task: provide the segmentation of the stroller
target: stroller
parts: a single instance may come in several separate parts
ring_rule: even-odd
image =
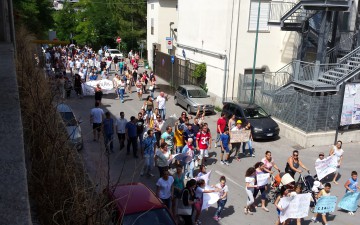
[[[295,180],[287,173],[279,173],[275,176],[269,176],[271,177],[271,181],[270,186],[271,188],[267,196],[268,201],[274,204],[275,201],[277,197],[280,193],[280,188],[283,186],[288,186],[291,190],[294,186]]]
[[[317,176],[312,176],[308,170],[308,175],[304,176],[300,175],[297,183],[301,185],[302,189],[302,193],[311,193],[312,198],[310,204],[311,211],[313,211],[314,208],[316,204],[316,197],[320,190],[323,189],[323,185],[318,181]]]

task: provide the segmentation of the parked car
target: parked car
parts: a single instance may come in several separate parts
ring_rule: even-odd
[[[270,115],[266,113],[264,109],[259,106],[255,104],[241,103],[229,102],[225,102],[223,106],[223,110],[222,111],[229,120],[232,114],[235,114],[236,120],[240,119],[245,125],[248,121],[251,125],[251,129],[252,135],[254,139],[266,139],[275,138],[279,136],[280,129],[277,123],[272,119]]]
[[[117,225],[149,225],[147,224],[156,225],[176,225],[176,224],[168,209],[159,198],[156,197],[155,193],[142,183],[130,183],[128,184],[115,186],[106,191],[107,196],[109,201],[110,220],[108,224]]]
[[[214,113],[214,109],[215,109],[214,105],[213,105],[209,95],[201,88],[197,86],[193,85],[180,85],[175,93],[174,100],[176,105],[179,105],[186,109],[189,114],[194,113],[196,113],[200,107],[201,113],[205,105],[205,111],[207,112]]]
[[[123,52],[122,54],[119,50],[115,49],[107,49],[105,52],[105,57],[111,56],[113,59],[116,55],[119,59],[121,59],[123,58]]]
[[[83,147],[83,139],[80,126],[81,120],[77,120],[70,106],[69,106],[65,104],[60,104],[58,105],[57,106],[57,110],[61,116],[61,117],[63,121],[68,135],[68,139],[70,140],[71,144],[75,146],[77,150],[81,150]]]

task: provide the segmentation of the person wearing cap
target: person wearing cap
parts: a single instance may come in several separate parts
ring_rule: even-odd
[[[239,160],[240,162],[240,156],[238,154],[239,150],[241,146],[241,142],[237,143],[232,143],[232,147],[231,151],[229,155],[230,156],[232,152],[234,152],[235,149],[235,154],[234,156],[238,162]],[[236,122],[236,126],[235,127],[230,130],[232,131],[239,131],[243,129],[242,126],[242,122],[241,120],[237,120]],[[231,139],[231,135],[230,133],[230,137]]]
[[[324,153],[322,152],[319,153],[319,157],[320,158],[316,159],[315,163],[319,162],[323,160],[324,160]]]

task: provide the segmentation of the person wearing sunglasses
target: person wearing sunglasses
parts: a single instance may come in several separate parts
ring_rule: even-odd
[[[301,167],[306,170],[309,171],[309,170],[302,162],[299,158],[299,154],[298,150],[294,150],[292,156],[289,157],[287,161],[286,167],[285,168],[285,172],[288,173],[294,178],[296,172],[301,173],[302,173],[302,170],[298,168]]]

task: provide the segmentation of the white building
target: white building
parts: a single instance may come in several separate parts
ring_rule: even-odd
[[[176,31],[173,30],[177,27],[178,21],[177,8],[178,0],[148,0],[147,9],[147,41],[148,57],[149,65],[153,68],[153,46],[156,45],[156,50],[166,53],[170,53],[166,47],[167,44],[166,37],[176,37]],[[175,48],[176,42],[173,42],[173,48],[172,53],[175,53]],[[173,38],[174,41],[177,38]]]
[[[254,57],[255,35],[259,0],[240,1],[232,0],[224,0],[220,2],[215,0],[183,0],[179,1],[173,0],[148,0],[148,26],[147,45],[149,62],[152,67],[153,53],[153,44],[158,44],[158,51],[167,52],[165,38],[170,36],[170,22],[174,22],[171,28],[177,30],[174,42],[176,47],[175,54],[178,58],[183,58],[183,49],[185,52],[186,58],[192,62],[199,63],[205,62],[207,66],[206,82],[208,86],[210,94],[216,96],[218,106],[223,99],[236,98],[237,94],[239,76],[252,72],[253,61]],[[276,71],[296,57],[299,38],[296,32],[285,32],[276,27],[269,27],[267,24],[269,12],[269,1],[261,0],[261,6],[257,55],[255,68],[257,73],[261,73],[265,71]]]

